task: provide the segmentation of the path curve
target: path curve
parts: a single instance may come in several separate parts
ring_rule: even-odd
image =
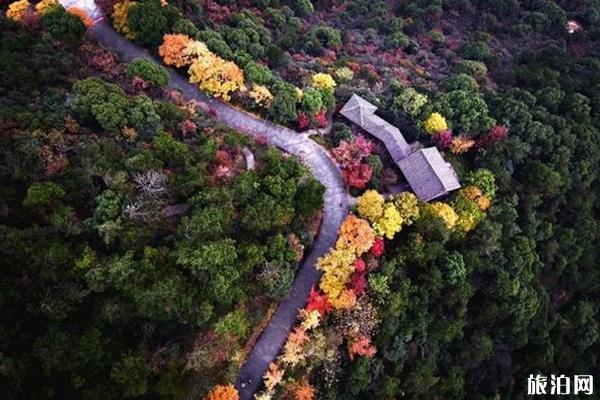
[[[321,273],[314,268],[316,260],[328,252],[334,245],[337,238],[339,227],[349,211],[348,198],[344,182],[339,169],[324,148],[305,136],[281,126],[259,118],[214,98],[207,96],[173,69],[167,68],[171,78],[169,87],[181,91],[187,98],[196,100],[206,105],[215,112],[216,118],[235,130],[254,136],[264,136],[269,143],[299,158],[309,169],[313,175],[326,189],[324,197],[324,216],[318,235],[310,251],[300,269],[287,296],[281,301],[269,325],[263,332],[242,367],[237,381],[235,385],[239,392],[240,400],[250,400],[260,384],[269,364],[277,357],[290,330],[296,322],[298,310],[304,306],[311,287],[319,282]],[[99,21],[91,31],[92,36],[106,48],[119,54],[124,60],[129,61],[136,58],[143,58],[162,65],[161,61],[157,60],[146,50],[141,48],[114,31],[105,21]]]

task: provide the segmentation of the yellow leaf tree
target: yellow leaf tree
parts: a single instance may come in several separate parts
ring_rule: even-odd
[[[452,229],[455,225],[458,219],[457,215],[453,208],[449,205],[445,203],[439,202],[435,202],[430,204],[430,206],[434,214],[443,220],[446,225],[448,229]]]
[[[419,205],[417,197],[413,193],[409,192],[403,192],[396,196],[393,201],[403,220],[403,224],[410,225],[419,217],[420,213]]]
[[[339,238],[336,244],[336,248],[341,249],[350,249],[355,251],[357,257],[359,257],[370,249],[375,239],[375,235],[372,228],[366,220],[359,218],[352,214],[350,214],[344,221],[341,226],[339,232]]]
[[[351,276],[354,271],[353,263],[356,258],[356,254],[354,250],[348,249],[336,249],[331,251],[326,255],[317,261],[317,268],[324,272],[320,283],[320,287],[327,296],[331,305],[335,308],[346,308],[348,301],[348,294],[344,292],[346,284],[350,281]]]
[[[253,84],[253,85],[247,95],[253,100],[255,104],[261,107],[268,108],[271,104],[273,100],[273,96],[267,87],[257,84]]]
[[[312,83],[315,88],[326,91],[333,92],[336,85],[336,83],[333,78],[329,74],[323,73],[318,73],[312,76]]]
[[[183,50],[182,55],[184,65],[190,65],[196,60],[200,58],[205,57],[212,55],[212,54],[206,45],[202,42],[195,40],[190,40],[185,46]]]
[[[10,4],[6,12],[6,16],[7,18],[17,22],[21,20],[27,11],[30,7],[30,4],[28,0],[19,0]]]
[[[383,213],[384,197],[375,190],[368,190],[360,196],[357,200],[356,206],[361,217],[366,218],[370,221],[373,222],[379,219]]]
[[[35,7],[36,11],[40,14],[43,14],[50,9],[59,5],[58,0],[43,0],[38,3],[37,3]]]
[[[234,63],[223,59],[213,54],[198,59],[189,67],[190,82],[197,84],[203,90],[216,97],[219,97],[225,100],[229,100],[231,92],[241,89],[244,85],[244,78],[242,70]]]
[[[129,25],[128,20],[128,14],[130,9],[136,4],[134,1],[125,0],[115,4],[113,8],[112,18],[114,29],[123,34],[130,39],[135,39],[135,34]]]
[[[393,239],[394,235],[400,231],[402,226],[403,220],[399,212],[393,203],[386,203],[383,207],[383,212],[381,216],[373,224],[375,231],[378,235],[384,236],[388,239]]]
[[[448,129],[447,121],[441,114],[437,113],[432,113],[429,117],[424,123],[424,127],[427,132],[431,134],[438,133],[444,131]]]

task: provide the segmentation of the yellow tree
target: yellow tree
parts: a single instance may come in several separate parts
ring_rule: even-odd
[[[200,58],[209,56],[213,54],[204,43],[196,40],[189,40],[185,46],[182,52],[182,57],[184,65],[190,65],[196,60]]]
[[[386,203],[383,207],[383,212],[381,216],[373,224],[375,231],[378,235],[384,236],[388,239],[393,239],[394,235],[400,231],[402,226],[403,220],[400,213],[397,209],[393,203]]]
[[[211,55],[197,59],[189,68],[190,82],[197,84],[203,90],[214,96],[229,100],[231,92],[241,89],[244,85],[244,79],[243,72],[234,62],[226,61],[212,53]]]
[[[336,85],[336,83],[333,78],[329,74],[323,73],[318,73],[312,76],[312,83],[315,88],[329,92],[333,92]]]
[[[7,18],[17,22],[21,20],[27,11],[30,7],[30,4],[28,0],[19,0],[10,4],[6,12],[6,16]]]
[[[128,14],[130,9],[136,4],[134,1],[124,0],[124,1],[117,3],[113,6],[113,11],[112,16],[114,29],[123,34],[130,39],[135,39],[135,33],[130,27],[128,23]]]
[[[273,100],[273,96],[267,87],[258,84],[253,84],[247,95],[253,100],[255,104],[261,107],[268,108],[271,104]]]
[[[183,54],[186,47],[192,40],[187,35],[179,34],[165,34],[163,37],[163,42],[158,50],[159,54],[162,58],[164,63],[168,65],[172,65],[178,67],[182,67],[186,65],[189,65]]]
[[[356,258],[356,254],[354,250],[348,249],[336,249],[331,251],[326,255],[317,261],[317,268],[323,271],[323,275],[320,283],[320,287],[327,296],[331,305],[335,308],[341,308],[348,303],[348,293],[344,294],[345,286],[350,280],[351,276],[354,271],[353,263]]]
[[[441,114],[437,113],[432,113],[429,117],[424,123],[424,127],[427,132],[431,134],[438,133],[444,131],[448,129],[447,121]]]
[[[445,203],[439,202],[435,202],[430,204],[430,206],[434,214],[443,220],[446,225],[448,229],[452,229],[455,225],[458,219],[458,217],[454,209],[449,205]]]
[[[403,224],[407,225],[411,225],[420,215],[420,211],[417,197],[413,193],[409,192],[403,192],[396,196],[393,201],[403,220]]]
[[[40,14],[43,14],[50,9],[59,5],[58,0],[43,0],[38,3],[37,3],[35,7],[36,11]]]
[[[344,221],[341,226],[339,232],[339,238],[336,244],[336,248],[341,249],[350,249],[355,251],[357,257],[359,257],[370,249],[375,239],[375,235],[372,228],[366,220],[357,217],[353,214],[350,214]]]
[[[383,212],[384,199],[383,196],[374,190],[368,190],[360,196],[357,200],[356,205],[360,216],[367,219],[372,222],[373,222],[380,218]]]

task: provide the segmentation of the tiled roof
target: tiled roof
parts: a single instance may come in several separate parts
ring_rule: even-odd
[[[460,187],[455,171],[449,163],[445,162],[437,148],[433,147],[415,150],[419,146],[412,146],[408,144],[399,129],[374,114],[378,108],[354,93],[340,111],[341,114],[384,143],[393,160],[397,163],[417,197],[424,201],[432,200]]]
[[[409,184],[419,199],[425,201],[429,201],[442,196],[453,190],[460,188],[460,184],[452,166],[448,163],[444,161],[436,147],[430,147],[416,151],[400,161],[398,164]]]

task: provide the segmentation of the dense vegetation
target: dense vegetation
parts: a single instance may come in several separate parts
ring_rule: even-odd
[[[334,116],[331,133],[316,137],[340,164],[349,187],[363,195],[342,228],[336,248],[318,263],[325,276],[312,293],[276,364],[268,371],[260,399],[491,399],[524,397],[528,374],[593,374],[600,370],[598,171],[600,163],[600,6],[599,0],[351,0],[286,0],[128,1],[100,0],[116,29],[188,75],[202,90],[245,107],[273,120],[302,129],[327,125],[327,115]],[[15,398],[58,397],[99,398],[144,397],[181,398],[191,384],[203,396],[214,383],[210,400],[236,398],[230,383],[243,356],[241,348],[271,301],[286,293],[303,246],[311,245],[306,226],[320,206],[320,188],[297,163],[234,134],[160,88],[169,80],[163,69],[139,60],[126,67],[88,43],[74,48],[85,24],[56,7],[43,14],[41,23],[26,12],[26,0],[10,4],[6,15],[30,29],[20,29],[3,19],[0,76],[2,142],[0,251],[3,257],[0,335],[0,390]],[[385,191],[402,182],[401,174],[379,143],[363,136],[333,111],[355,92],[379,107],[378,114],[400,128],[407,139],[437,146],[454,166],[464,187],[443,202],[426,205],[405,194],[386,200],[370,189]],[[244,172],[240,146],[250,146],[260,162],[255,172]]]
[[[0,252],[3,261],[0,282],[0,398],[61,398],[112,399],[151,397],[167,398],[200,397],[220,381],[233,379],[254,334],[267,311],[287,292],[305,248],[310,246],[318,225],[323,189],[297,161],[235,132],[212,120],[199,106],[164,88],[169,78],[163,68],[139,59],[125,66],[93,43],[69,35],[58,43],[45,24],[23,28],[1,17],[0,123],[2,127],[0,169]],[[256,168],[248,171],[241,149],[246,146],[255,154]],[[48,13],[66,13],[62,8],[55,8]]]

